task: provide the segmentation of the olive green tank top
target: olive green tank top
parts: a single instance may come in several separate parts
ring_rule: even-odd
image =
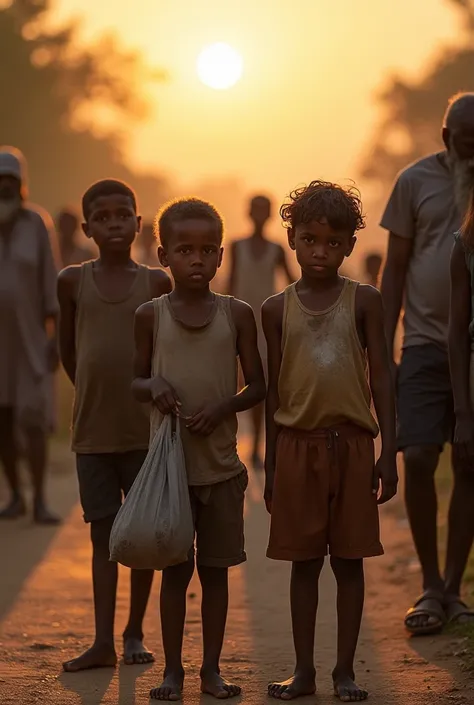
[[[148,267],[140,265],[132,287],[118,300],[110,300],[103,296],[96,286],[93,275],[93,261],[82,264],[76,313],[76,371],[72,447],[76,453],[115,453],[148,448],[149,434],[149,406],[137,402],[132,394],[134,343],[134,316],[137,308],[152,298]]]
[[[188,327],[175,317],[168,294],[154,300],[155,314],[155,330],[152,374],[161,376],[174,388],[182,405],[181,410],[183,416],[191,416],[200,410],[208,403],[229,399],[237,393],[237,361],[236,334],[231,311],[231,297],[216,294],[212,313],[205,325],[198,327]],[[185,420],[181,420],[181,437],[183,444],[189,485],[209,485],[224,481],[239,474],[244,467],[237,454],[237,416],[233,414],[222,421],[211,435],[205,437],[192,434],[186,429]],[[155,434],[164,418],[154,406],[151,413],[151,435]]]
[[[376,437],[379,429],[371,412],[371,395],[367,377],[367,361],[358,336],[355,315],[355,299],[358,283],[345,278],[342,291],[336,302],[326,310],[318,312],[307,309],[298,297],[295,283],[288,287],[285,292],[282,338],[282,357],[279,381],[279,407],[274,418],[279,425],[308,431],[320,428],[328,428],[341,423],[351,422],[371,432]]]

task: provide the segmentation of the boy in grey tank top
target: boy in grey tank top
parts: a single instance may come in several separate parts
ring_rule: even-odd
[[[171,289],[169,277],[161,270],[151,270],[133,261],[129,253],[141,224],[133,191],[121,182],[106,179],[91,186],[83,197],[84,231],[98,246],[100,254],[97,260],[66,268],[59,274],[58,293],[60,305],[60,348],[62,363],[75,389],[72,447],[76,454],[79,486],[85,521],[91,524],[92,562],[96,632],[94,645],[82,655],[62,665],[69,672],[115,665],[117,660],[114,644],[114,618],[118,572],[117,564],[109,561],[109,540],[111,528],[124,494],[130,489],[146,456],[149,436],[149,411],[135,402],[131,392],[133,357],[133,326],[135,309],[151,297],[159,296]],[[126,664],[152,662],[153,657],[143,644],[142,624],[153,579],[153,571],[133,570],[131,574],[131,594],[130,617],[124,633],[124,660]]]
[[[265,383],[257,343],[257,328],[251,307],[242,301],[213,293],[209,287],[222,261],[223,222],[220,216],[211,204],[190,198],[166,205],[158,217],[157,226],[160,240],[159,257],[162,264],[170,268],[175,284],[173,294],[140,306],[136,314],[135,333],[136,347],[134,391],[137,399],[145,403],[152,402],[152,431],[157,428],[166,414],[174,413],[180,418],[191,502],[194,516],[197,544],[196,564],[202,588],[202,603],[204,650],[201,672],[201,691],[220,699],[240,695],[241,688],[225,680],[220,674],[219,662],[224,637],[228,600],[228,569],[245,561],[243,526],[244,495],[247,484],[247,473],[237,454],[237,413],[251,408],[260,403],[265,395]],[[151,697],[158,700],[180,700],[185,676],[182,662],[182,646],[186,605],[186,592],[195,568],[194,548],[190,546],[189,561],[163,570],[160,607],[165,661],[164,682],[150,692]],[[246,386],[237,394],[237,355],[240,359]]]

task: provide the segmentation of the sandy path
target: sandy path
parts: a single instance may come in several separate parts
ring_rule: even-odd
[[[54,502],[68,518],[61,530],[33,528],[27,520],[0,526],[0,557],[3,567],[0,582],[0,705],[34,704],[61,705],[133,705],[148,702],[148,690],[159,681],[162,665],[157,604],[160,576],[156,578],[146,625],[147,644],[156,652],[157,663],[150,667],[124,667],[80,674],[61,674],[60,664],[90,645],[93,632],[91,601],[89,540],[76,499],[76,485],[70,456],[56,453],[56,469],[51,483]],[[357,662],[359,681],[370,689],[374,705],[474,703],[474,682],[460,667],[460,658],[453,654],[462,650],[462,642],[447,636],[408,641],[400,618],[417,589],[417,574],[409,569],[413,555],[406,526],[391,513],[383,513],[383,535],[387,556],[367,562],[368,597],[366,613]],[[288,610],[288,566],[264,559],[268,521],[261,499],[261,477],[252,476],[247,501],[247,530],[248,564],[231,571],[231,604],[222,670],[245,687],[241,703],[266,703],[265,686],[271,679],[285,677],[291,672],[293,659]],[[334,584],[330,571],[324,570],[317,635],[318,696],[300,702],[335,703],[330,686],[330,673],[334,662],[335,644]],[[195,581],[190,589],[184,660],[188,675],[184,702],[206,704],[213,700],[198,695],[198,677],[200,654],[199,587]],[[117,609],[117,636],[126,622],[128,599],[127,570],[122,570]]]

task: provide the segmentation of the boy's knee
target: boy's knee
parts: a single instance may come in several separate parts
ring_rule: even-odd
[[[94,549],[109,552],[109,548],[110,534],[115,517],[113,516],[104,519],[92,521],[91,524],[91,539]]]
[[[305,578],[305,577],[313,579],[318,578],[320,574],[324,564],[324,557],[316,559],[305,561],[297,561],[293,562],[292,567],[292,573],[293,577],[298,578]]]
[[[177,589],[182,588],[186,589],[190,582],[194,572],[194,555],[185,562],[164,569],[162,576],[162,587],[170,587],[173,589]]]
[[[364,574],[363,563],[363,559],[348,559],[331,556],[330,560],[332,569],[337,581],[342,580],[346,581],[349,580],[356,580],[363,579]]]
[[[437,468],[439,457],[439,450],[437,446],[413,446],[405,449],[403,454],[404,456],[406,479],[409,481],[424,480],[428,476],[433,476]]]
[[[211,585],[211,586],[222,585],[227,585],[228,579],[228,568],[224,567],[214,567],[198,565],[198,572],[201,584],[204,587]]]

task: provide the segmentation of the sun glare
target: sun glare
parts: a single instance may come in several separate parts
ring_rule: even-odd
[[[223,43],[215,43],[204,48],[200,54],[197,61],[197,72],[202,83],[211,88],[218,90],[223,90],[228,89],[235,85],[241,78],[243,70],[243,61],[241,56],[237,51],[227,44]]]

